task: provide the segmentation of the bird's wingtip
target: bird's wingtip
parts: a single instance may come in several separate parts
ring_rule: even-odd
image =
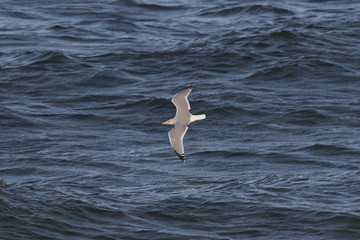
[[[196,85],[194,84],[191,85],[186,87],[181,90],[183,90],[191,88],[191,89],[195,88]]]
[[[175,151],[175,152],[179,158],[183,161],[185,161],[185,157],[184,154],[180,154]]]

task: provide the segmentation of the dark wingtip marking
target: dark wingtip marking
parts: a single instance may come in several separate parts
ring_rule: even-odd
[[[184,154],[180,154],[175,151],[175,152],[180,159],[184,161],[185,161],[185,157]]]
[[[180,90],[180,91],[190,88],[192,89],[195,88],[195,84],[192,85],[187,87],[186,87]]]

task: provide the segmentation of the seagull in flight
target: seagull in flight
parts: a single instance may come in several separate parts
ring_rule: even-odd
[[[202,120],[206,118],[205,114],[196,115],[192,115],[189,111],[191,109],[189,102],[187,98],[190,93],[195,86],[196,85],[191,85],[193,86],[187,87],[176,94],[171,100],[174,105],[175,105],[176,109],[176,113],[175,117],[166,121],[161,124],[166,125],[175,125],[168,133],[170,143],[173,148],[175,152],[181,160],[185,161],[185,156],[183,143],[183,139],[188,129],[188,125],[193,122],[198,120]]]

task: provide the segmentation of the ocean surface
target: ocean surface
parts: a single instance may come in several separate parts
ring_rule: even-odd
[[[0,5],[0,240],[47,239],[51,240],[88,239],[106,240],[129,239],[199,239],[218,240],[253,239],[360,239],[360,1],[304,0],[237,1],[233,0],[63,0],[1,0]],[[179,89],[196,84],[189,98],[193,114],[205,113],[208,118],[191,124],[184,139],[186,162],[180,161],[169,144],[167,133],[171,128],[160,124],[175,115],[175,108],[170,100]]]

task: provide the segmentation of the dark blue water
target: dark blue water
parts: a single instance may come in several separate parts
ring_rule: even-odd
[[[272,1],[112,0],[83,1],[2,0],[0,6],[0,239],[22,239],[308,239],[360,239],[360,5],[359,1],[291,0]],[[170,99],[177,91],[192,84],[197,85],[189,97],[193,114],[205,113],[208,119],[191,124],[185,139],[186,163],[181,162],[170,147],[167,135],[170,128],[160,124],[176,114]]]

